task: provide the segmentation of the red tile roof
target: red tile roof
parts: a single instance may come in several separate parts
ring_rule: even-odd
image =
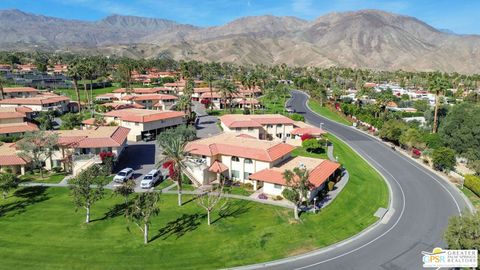
[[[46,104],[55,103],[63,101],[67,101],[71,100],[68,97],[60,96],[52,94],[44,94],[40,95],[37,95],[33,97],[25,98],[12,98],[0,100],[0,104],[9,104],[28,105],[39,105]]]
[[[133,100],[135,101],[152,100],[175,100],[179,98],[177,97],[172,95],[164,94],[153,94],[151,95],[141,95],[133,96]]]
[[[183,117],[185,116],[185,113],[177,111],[161,111],[157,110],[135,109],[124,109],[112,111],[105,113],[105,116],[114,117],[119,117],[122,121],[137,122],[141,123],[157,121],[174,118]]]
[[[329,160],[325,160],[302,157],[297,157],[290,160],[278,167],[274,167],[269,169],[265,169],[257,172],[249,176],[249,179],[254,180],[283,185],[285,186],[286,182],[283,176],[283,172],[287,169],[291,170],[292,169],[299,166],[304,163],[307,163],[311,166],[306,166],[309,171],[309,181],[314,187],[318,187],[322,185],[340,166],[340,164]]]
[[[30,132],[39,130],[37,125],[28,122],[24,122],[22,123],[0,124],[0,134],[6,134],[17,133]]]
[[[294,135],[299,135],[308,134],[317,136],[322,135],[327,133],[327,132],[319,128],[314,127],[308,128],[297,128],[293,129],[290,133]]]
[[[9,93],[26,92],[30,92],[30,93],[34,92],[38,92],[38,90],[34,88],[30,87],[8,87],[3,89],[4,93]]]
[[[221,173],[228,170],[228,167],[219,161],[217,159],[209,168],[208,170],[211,172],[217,173]]]
[[[118,147],[122,145],[126,140],[130,129],[122,127],[108,126],[101,126],[93,129],[81,130],[62,130],[56,131],[59,135],[59,144],[64,145],[75,148],[93,148],[114,147]]]
[[[218,155],[235,156],[270,162],[274,161],[290,153],[295,147],[289,144],[248,138],[243,137],[239,137],[235,134],[229,133],[223,133],[218,135],[194,141],[188,143],[184,150],[192,154],[210,156]]]
[[[289,118],[282,115],[277,114],[255,115],[246,115],[232,114],[228,114],[220,117],[221,122],[227,126],[231,128],[242,127],[262,127],[262,125],[273,124],[294,124],[294,121]]]
[[[13,143],[2,143],[0,146],[0,166],[22,165],[23,165],[27,164],[26,160],[21,157],[16,153],[15,144]]]

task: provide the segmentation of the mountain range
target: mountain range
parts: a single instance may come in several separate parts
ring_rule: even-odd
[[[480,73],[480,35],[458,35],[443,29],[437,29],[415,18],[376,10],[365,10],[327,14],[311,21],[303,20],[295,17],[257,16],[241,18],[220,26],[202,27],[179,23],[168,20],[130,16],[112,15],[101,20],[92,22],[62,19],[27,13],[17,10],[0,10],[0,50],[38,50],[126,56],[135,58],[170,57],[177,59],[228,62],[235,62],[241,64],[278,64],[283,63],[296,66],[339,66],[388,70],[402,69],[406,70],[425,71],[437,70],[464,73]]]

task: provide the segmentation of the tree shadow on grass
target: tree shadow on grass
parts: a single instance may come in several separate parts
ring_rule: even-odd
[[[176,236],[176,240],[177,239],[183,236],[187,233],[196,229],[197,229],[201,222],[200,219],[202,219],[207,215],[203,214],[184,214],[180,217],[175,220],[168,223],[162,228],[158,230],[158,234],[154,236],[151,240],[152,242],[158,238],[162,238],[163,240],[167,239],[172,236]]]
[[[24,187],[19,189],[15,191],[13,195],[18,198],[18,200],[7,204],[0,205],[0,217],[4,216],[8,214],[12,215],[17,215],[24,212],[26,207],[34,204],[40,202],[50,199],[45,193],[48,188],[41,186],[32,186],[30,187]]]
[[[251,202],[248,201],[239,200],[232,202],[228,203],[226,207],[225,207],[219,211],[219,217],[211,222],[213,224],[222,219],[231,217],[235,218],[239,216],[248,212],[251,208]]]
[[[119,203],[115,205],[106,212],[103,217],[97,219],[91,220],[91,222],[104,220],[117,217],[120,216],[124,216],[127,208],[131,206],[133,202],[131,201],[130,200],[127,204],[123,203]]]

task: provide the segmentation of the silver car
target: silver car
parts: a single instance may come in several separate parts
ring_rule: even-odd
[[[140,187],[145,189],[152,188],[156,183],[160,181],[162,176],[160,171],[155,169],[154,169],[144,176],[142,180],[141,179]]]

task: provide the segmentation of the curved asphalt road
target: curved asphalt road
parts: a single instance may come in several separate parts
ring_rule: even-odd
[[[435,247],[444,245],[442,237],[450,216],[459,215],[461,211],[468,211],[466,202],[456,189],[431,172],[386,146],[377,140],[354,129],[329,120],[311,112],[306,105],[307,97],[304,93],[294,90],[289,105],[299,113],[304,114],[306,121],[317,126],[324,122],[323,128],[346,142],[383,174],[391,187],[392,197],[391,205],[393,208],[378,225],[352,240],[304,256],[276,261],[262,265],[252,265],[245,268],[296,269],[363,269],[367,270],[378,269],[422,269],[422,258],[421,251],[430,251]]]

